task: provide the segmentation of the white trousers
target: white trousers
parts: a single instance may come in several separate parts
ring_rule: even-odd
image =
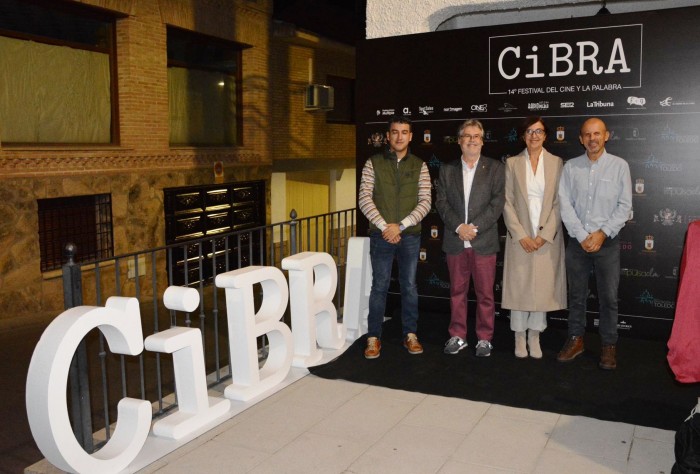
[[[529,329],[542,332],[547,328],[546,312],[536,312],[511,310],[510,315],[510,327],[512,331],[519,332],[523,332]]]

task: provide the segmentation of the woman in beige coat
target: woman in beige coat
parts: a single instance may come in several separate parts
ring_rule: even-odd
[[[538,335],[547,327],[546,312],[566,308],[566,279],[562,227],[559,208],[558,185],[563,165],[561,159],[545,150],[543,146],[548,134],[548,129],[540,117],[527,117],[521,128],[521,136],[527,148],[516,156],[508,158],[506,165],[506,201],[503,215],[507,230],[505,251],[502,307],[511,310],[510,325],[515,334],[515,356],[519,358],[529,357],[542,358]]]

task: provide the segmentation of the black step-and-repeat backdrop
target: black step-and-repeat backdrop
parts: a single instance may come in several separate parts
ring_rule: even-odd
[[[700,45],[700,7],[477,28],[368,40],[358,47],[357,98],[357,176],[367,158],[383,148],[387,119],[394,114],[404,114],[413,120],[412,152],[427,161],[433,183],[437,183],[441,164],[461,157],[456,135],[459,124],[470,117],[481,120],[485,128],[483,155],[504,161],[524,148],[515,130],[527,115],[542,115],[551,131],[545,148],[566,160],[585,152],[578,139],[579,126],[589,116],[599,116],[607,123],[611,136],[606,150],[629,161],[633,187],[633,216],[620,234],[622,249],[619,320],[621,334],[661,339],[668,337],[673,320],[681,254],[688,222],[700,219]],[[441,243],[442,223],[434,207],[423,223],[422,246],[417,276],[421,305],[448,307],[449,279]],[[597,296],[593,283],[589,300],[589,328],[596,324]],[[503,258],[499,258],[495,300],[500,301]],[[566,312],[550,314],[551,323],[565,325]],[[359,235],[366,235],[367,221],[359,215]],[[501,236],[506,230],[501,222]]]

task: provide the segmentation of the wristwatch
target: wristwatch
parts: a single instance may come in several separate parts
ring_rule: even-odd
[[[404,231],[406,227],[402,224],[401,223],[399,227],[400,231]]]

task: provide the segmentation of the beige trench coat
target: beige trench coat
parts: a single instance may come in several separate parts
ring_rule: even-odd
[[[533,238],[528,206],[526,172],[527,154],[525,150],[518,155],[507,159],[506,166],[506,201],[503,215],[507,230],[505,249],[502,308],[524,311],[554,311],[566,308],[566,275],[564,257],[564,245],[559,206],[558,186],[563,164],[560,158],[544,150],[545,190],[537,235],[541,236],[546,242],[538,251],[527,254],[518,241],[528,235]]]

